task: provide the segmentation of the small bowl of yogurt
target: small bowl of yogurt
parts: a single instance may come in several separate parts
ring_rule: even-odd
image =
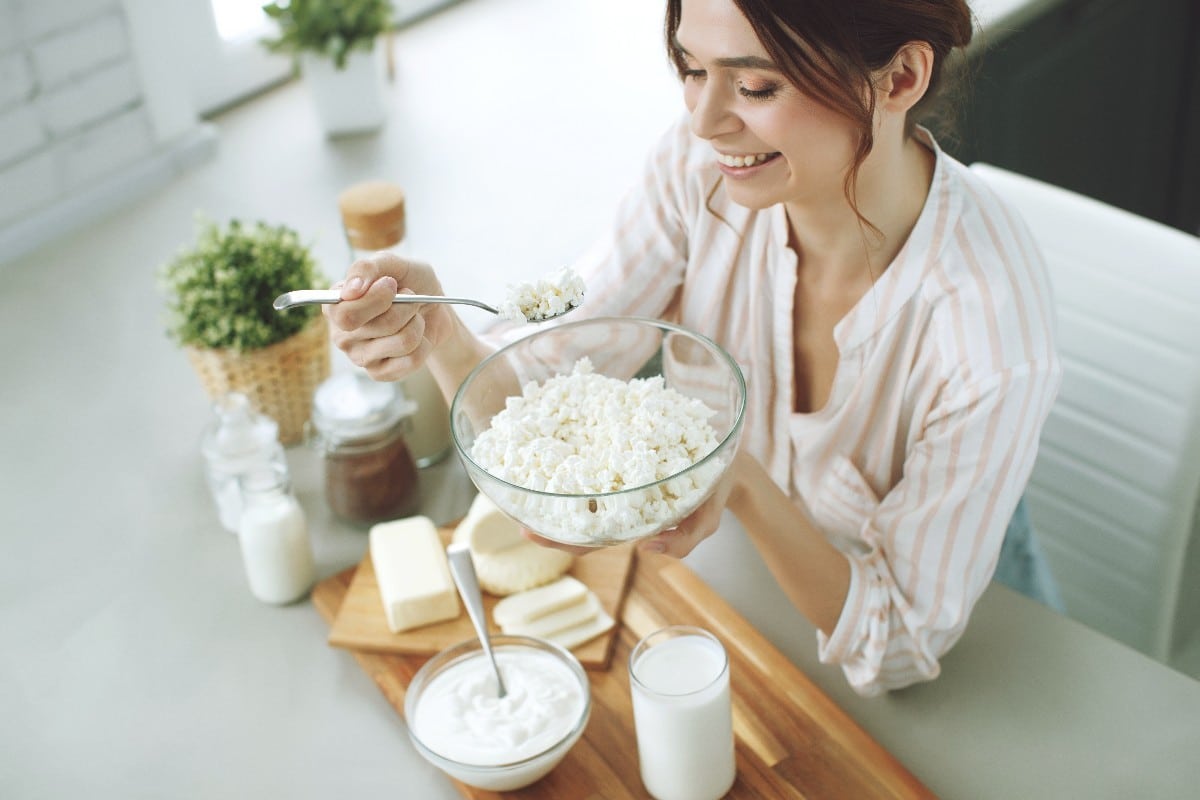
[[[491,637],[493,652],[506,689],[505,697],[499,697],[495,675],[478,639],[471,639],[452,646],[430,658],[413,677],[405,695],[405,717],[412,744],[424,758],[464,784],[491,791],[511,791],[534,783],[552,770],[580,738],[590,717],[591,701],[588,676],[576,658],[567,650],[545,640],[525,636],[497,635]]]

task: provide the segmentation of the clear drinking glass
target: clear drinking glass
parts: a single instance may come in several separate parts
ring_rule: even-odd
[[[631,652],[629,666],[633,711],[641,777],[646,790],[657,800],[716,800],[724,796],[733,785],[736,775],[728,656],[718,638],[700,627],[677,625],[659,629],[640,640]]]

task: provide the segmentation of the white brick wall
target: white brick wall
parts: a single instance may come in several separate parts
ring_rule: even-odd
[[[18,50],[12,50],[0,56],[0,109],[7,107],[19,101],[24,101],[31,97],[35,89],[35,85],[32,71],[30,67],[28,54]]]
[[[2,0],[0,4],[0,53],[15,47],[20,40],[20,28],[16,5],[10,0]]]
[[[0,112],[0,164],[12,162],[31,155],[48,143],[49,138],[35,110],[30,105],[20,105],[7,112]]]
[[[35,71],[43,87],[54,87],[70,79],[85,75],[94,68],[118,60],[128,60],[130,50],[123,17],[118,10],[64,31],[53,33],[30,48]]]
[[[32,157],[18,162],[6,169],[0,169],[0,220],[19,217],[30,209],[45,206],[62,193],[61,182],[58,177],[58,168],[55,155],[48,151],[41,151]]]
[[[17,8],[18,15],[23,27],[23,37],[27,40],[41,38],[50,33],[74,27],[104,13],[120,10],[119,0],[10,0]]]
[[[153,145],[149,123],[143,109],[137,108],[89,129],[81,135],[73,137],[59,145],[64,188],[69,191],[83,187],[103,176],[130,164],[151,150]]]
[[[132,53],[125,12],[120,0],[0,0],[0,230],[66,200],[96,181],[153,153],[156,145],[145,106],[144,95]]]
[[[44,123],[53,136],[61,138],[89,125],[122,112],[141,101],[141,91],[132,62],[125,60],[115,65],[96,71],[77,81],[43,93],[37,100],[36,105]]]

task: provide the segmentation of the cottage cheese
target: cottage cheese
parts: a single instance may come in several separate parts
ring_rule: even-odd
[[[582,544],[608,544],[648,536],[676,523],[702,503],[722,473],[722,459],[698,464],[720,444],[709,419],[716,413],[703,403],[665,386],[661,376],[623,381],[595,373],[589,360],[583,357],[574,366],[572,373],[526,384],[520,397],[512,397],[475,441],[471,458],[489,473],[509,483],[546,494],[534,494],[513,490],[493,495],[498,506],[539,533],[561,541]]]
[[[566,267],[533,283],[522,283],[509,286],[509,295],[498,307],[501,318],[519,322],[535,322],[558,316],[583,303],[584,281],[572,268]]]

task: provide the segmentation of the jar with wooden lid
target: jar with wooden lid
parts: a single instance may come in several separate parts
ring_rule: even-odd
[[[383,180],[370,180],[348,187],[338,197],[338,205],[347,242],[353,261],[381,252],[392,252],[401,256],[405,255],[406,218],[405,193],[397,184]],[[405,395],[417,405],[408,438],[409,446],[418,467],[424,468],[442,461],[450,452],[449,410],[446,401],[428,368],[424,366],[399,381]]]
[[[418,472],[406,440],[406,432],[416,405],[407,399],[395,384],[376,382],[360,371],[337,373],[319,386],[314,396],[311,442],[322,453],[326,502],[336,515],[352,523],[363,525],[414,515],[418,509],[420,498]]]

